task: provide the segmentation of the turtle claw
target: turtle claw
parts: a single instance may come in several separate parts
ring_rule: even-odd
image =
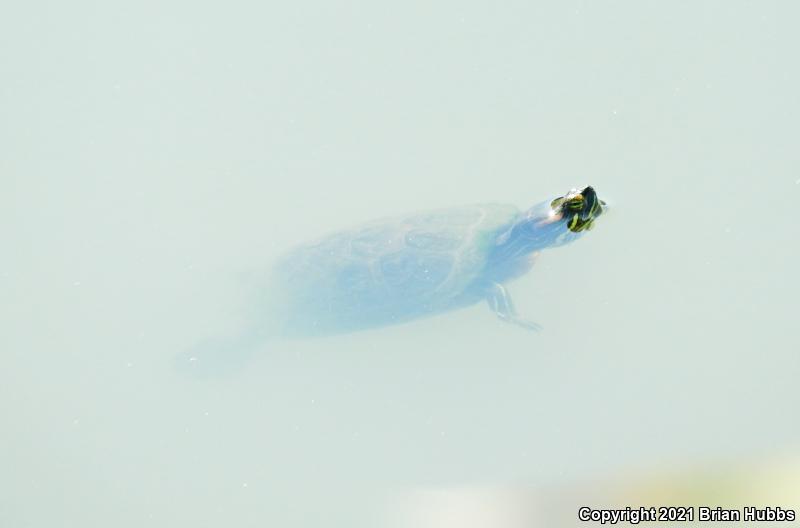
[[[487,297],[487,302],[490,308],[500,320],[519,326],[528,330],[535,331],[541,330],[541,326],[535,322],[522,318],[517,313],[507,289],[501,284],[493,282],[490,286]]]
[[[518,317],[509,319],[505,319],[501,318],[501,320],[513,324],[530,331],[538,331],[542,330],[542,326],[537,323],[533,321]]]

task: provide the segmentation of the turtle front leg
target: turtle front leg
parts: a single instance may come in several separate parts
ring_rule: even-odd
[[[540,330],[541,326],[534,322],[520,317],[517,313],[510,295],[507,290],[502,284],[494,282],[490,284],[487,293],[487,302],[490,308],[497,316],[500,320],[520,326],[529,330]]]

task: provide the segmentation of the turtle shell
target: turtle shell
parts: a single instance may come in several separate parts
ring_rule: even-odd
[[[281,332],[288,335],[314,335],[344,332],[396,323],[456,308],[481,299],[470,288],[483,273],[489,254],[499,235],[507,231],[519,216],[518,208],[510,205],[487,204],[445,210],[433,211],[375,222],[351,230],[334,233],[313,243],[296,248],[276,264],[270,296],[282,322]]]

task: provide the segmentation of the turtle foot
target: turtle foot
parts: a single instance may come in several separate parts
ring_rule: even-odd
[[[521,317],[517,313],[508,291],[502,284],[496,283],[492,283],[487,294],[487,302],[490,308],[500,320],[519,326],[528,330],[537,331],[542,328],[539,324]]]

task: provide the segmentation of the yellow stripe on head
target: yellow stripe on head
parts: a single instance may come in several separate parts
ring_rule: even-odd
[[[575,231],[577,229],[575,229],[580,219],[578,214],[574,214],[568,225],[568,227],[571,231]]]

